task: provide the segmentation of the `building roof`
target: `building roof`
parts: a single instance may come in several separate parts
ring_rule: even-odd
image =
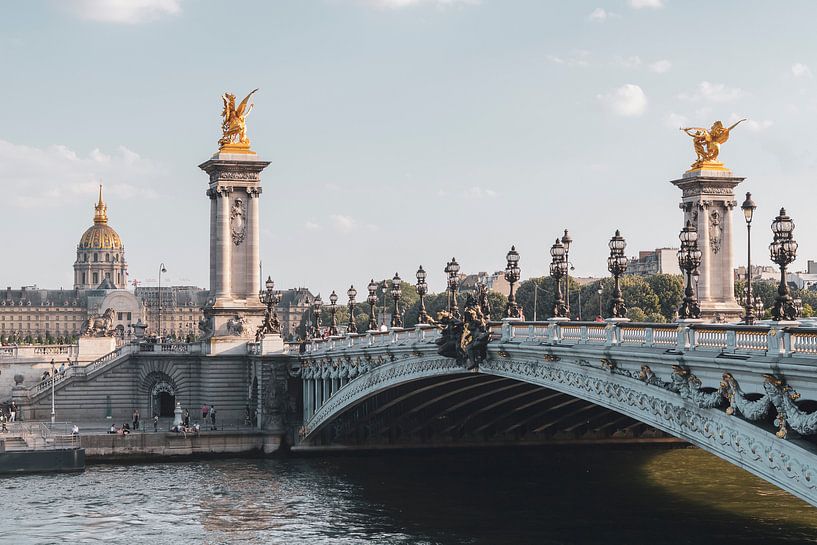
[[[88,294],[87,290],[54,290],[31,288],[25,288],[14,290],[9,288],[0,292],[0,306],[58,306],[62,307],[69,306],[86,306]]]

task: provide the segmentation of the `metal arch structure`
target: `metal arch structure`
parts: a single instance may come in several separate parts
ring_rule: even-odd
[[[738,466],[817,506],[817,448],[811,438],[817,431],[817,412],[807,412],[802,400],[817,401],[817,332],[804,328],[728,326],[705,324],[657,324],[548,322],[532,323],[509,320],[491,324],[492,337],[487,358],[474,372],[541,386],[615,411],[687,441]],[[375,395],[423,379],[461,375],[466,372],[456,361],[436,354],[438,330],[420,325],[415,329],[335,337],[309,345],[295,373],[303,380],[304,424],[300,431],[301,442],[309,443],[341,415]]]

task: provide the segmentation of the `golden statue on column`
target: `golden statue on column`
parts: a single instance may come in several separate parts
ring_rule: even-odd
[[[690,171],[695,170],[727,170],[722,163],[717,161],[721,145],[729,139],[730,131],[746,119],[741,119],[729,127],[724,127],[721,121],[715,121],[710,129],[699,127],[680,128],[693,139],[693,144],[697,157],[696,161],[691,166]]]
[[[227,153],[253,153],[250,149],[250,141],[246,134],[246,118],[255,105],[250,101],[252,95],[259,90],[255,89],[244,98],[236,108],[236,97],[231,93],[224,93],[222,96],[224,106],[221,114],[223,118],[222,127],[223,134],[219,141],[219,151]]]

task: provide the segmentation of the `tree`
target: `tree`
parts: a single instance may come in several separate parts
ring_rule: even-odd
[[[646,277],[647,283],[658,298],[661,313],[667,322],[672,320],[683,299],[684,285],[683,277],[681,275],[655,274]]]
[[[636,306],[637,307],[629,307],[627,310],[626,317],[633,321],[638,322],[647,322],[647,316],[645,312],[641,308]]]

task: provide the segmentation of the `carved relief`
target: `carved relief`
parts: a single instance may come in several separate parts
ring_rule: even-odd
[[[709,238],[710,246],[714,254],[718,254],[721,248],[721,243],[723,228],[721,224],[722,222],[722,213],[716,208],[711,211],[709,215]]]
[[[237,246],[243,242],[246,235],[247,224],[246,219],[246,206],[242,200],[243,199],[236,199],[233,204],[230,214],[231,233],[233,242]]]

